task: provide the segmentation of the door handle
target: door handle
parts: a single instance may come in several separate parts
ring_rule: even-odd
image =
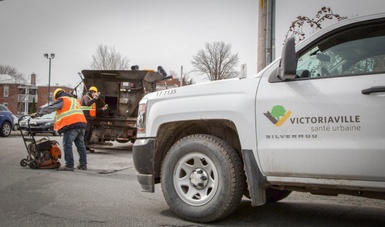
[[[372,93],[383,92],[385,92],[385,86],[373,86],[375,87],[371,87],[366,89],[364,89],[360,92],[365,95],[368,95]]]

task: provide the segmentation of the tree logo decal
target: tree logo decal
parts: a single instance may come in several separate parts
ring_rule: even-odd
[[[279,105],[277,105],[272,108],[271,112],[269,112],[269,111],[263,114],[276,126],[280,126],[290,117],[291,113],[291,111],[286,111],[286,110],[283,106]]]

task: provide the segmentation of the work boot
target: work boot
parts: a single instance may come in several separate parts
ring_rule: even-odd
[[[77,167],[77,169],[82,170],[87,170],[87,165],[83,165],[79,164]]]
[[[56,170],[61,171],[74,171],[74,168],[69,167],[65,166],[61,167],[60,167]]]

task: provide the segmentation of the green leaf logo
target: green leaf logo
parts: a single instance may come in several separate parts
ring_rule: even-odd
[[[281,105],[277,105],[272,108],[271,112],[269,112],[269,111],[263,114],[276,126],[280,126],[290,117],[291,113],[291,111],[286,111],[286,109]]]

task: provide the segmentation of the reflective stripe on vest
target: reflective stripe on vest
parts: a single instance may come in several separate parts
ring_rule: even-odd
[[[84,122],[82,123],[87,123],[82,110],[81,109],[81,105],[79,101],[77,99],[69,97],[60,97],[63,101],[63,106],[61,110],[57,110],[56,113],[54,126],[54,130],[58,131],[59,130],[64,127],[72,124],[79,123]]]
[[[89,111],[89,115],[94,118],[96,117],[96,103],[92,103],[94,104],[91,104],[91,106],[82,106],[82,110],[85,111]],[[90,100],[92,99],[88,94],[87,96]],[[83,103],[84,96],[83,95],[82,102]]]

